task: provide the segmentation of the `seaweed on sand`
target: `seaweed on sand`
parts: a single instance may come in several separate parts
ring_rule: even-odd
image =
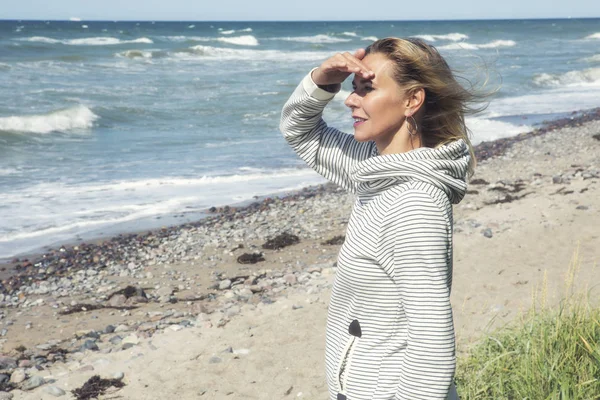
[[[254,264],[260,261],[265,261],[265,260],[262,253],[244,253],[237,258],[237,262],[243,264]]]
[[[271,239],[267,240],[267,242],[262,245],[262,249],[266,249],[276,250],[301,242],[298,236],[285,232]]]
[[[488,202],[485,202],[486,205],[492,205],[506,203],[510,203],[514,201],[519,200],[532,193],[530,192],[526,193],[522,194],[524,195],[517,196],[513,196],[507,193],[504,197],[496,199],[496,200]]]
[[[143,288],[131,286],[127,286],[123,289],[121,289],[114,292],[107,297],[110,298],[113,296],[118,295],[123,295],[128,299],[134,296],[138,296],[142,297],[147,298],[147,296]]]
[[[343,235],[337,235],[330,239],[323,242],[322,244],[325,245],[341,245],[343,244],[345,240],[345,236]]]
[[[99,375],[94,375],[80,388],[72,390],[73,395],[75,396],[77,400],[85,400],[98,398],[99,395],[103,394],[106,390],[112,386],[117,388],[121,388],[126,385],[121,381],[117,379],[101,379]]]

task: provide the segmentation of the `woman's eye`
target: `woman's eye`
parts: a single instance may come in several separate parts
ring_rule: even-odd
[[[360,93],[366,93],[371,91],[374,90],[373,88],[369,86],[355,87],[353,85],[353,92]]]

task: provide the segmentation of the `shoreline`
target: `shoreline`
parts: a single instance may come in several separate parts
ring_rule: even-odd
[[[323,184],[305,187],[293,192],[287,193],[282,196],[274,195],[259,196],[254,200],[218,207],[211,207],[204,212],[204,218],[181,224],[165,226],[160,228],[125,232],[115,235],[104,236],[80,242],[68,242],[56,248],[51,248],[46,251],[29,253],[4,260],[0,260],[0,294],[6,293],[7,286],[6,281],[18,275],[28,268],[34,267],[46,269],[60,259],[72,258],[78,261],[79,251],[87,253],[100,250],[104,247],[116,245],[132,246],[151,238],[155,237],[159,239],[177,234],[184,230],[204,226],[208,227],[228,221],[241,218],[268,209],[270,204],[281,202],[290,202],[307,199],[325,193],[337,193],[345,192],[332,183],[327,182]],[[80,269],[95,266],[81,264]],[[63,262],[65,268],[72,268],[70,264]],[[22,278],[27,278],[31,276],[25,274]],[[9,270],[13,270],[12,275]]]
[[[477,161],[482,161],[493,157],[497,157],[503,154],[515,144],[537,136],[541,136],[553,130],[569,127],[577,127],[584,123],[592,121],[600,120],[600,107],[584,110],[570,112],[572,116],[544,122],[541,127],[529,132],[523,133],[510,137],[502,138],[492,141],[482,142],[475,146],[475,153]]]
[[[70,251],[79,247],[92,251],[96,248],[111,242],[123,242],[153,236],[171,235],[175,232],[188,228],[219,223],[222,219],[241,218],[247,215],[265,209],[275,198],[279,201],[294,201],[301,197],[312,196],[325,191],[333,192],[338,191],[337,187],[328,181],[322,184],[310,186],[294,191],[280,194],[269,194],[262,196],[256,196],[254,200],[249,200],[238,203],[216,207],[214,206],[198,213],[202,218],[189,222],[164,226],[152,229],[128,230],[120,233],[96,236],[86,240],[74,240],[52,246],[45,246],[37,251],[27,252],[20,255],[0,259],[0,293],[6,293],[6,280],[11,278],[21,270],[39,264],[44,267],[62,253],[71,256]],[[600,120],[600,107],[591,109],[571,112],[571,116],[543,122],[540,128],[510,137],[481,142],[474,147],[476,158],[478,163],[487,159],[501,156],[515,144],[536,136],[541,136],[551,131],[567,127],[575,127],[590,121]]]

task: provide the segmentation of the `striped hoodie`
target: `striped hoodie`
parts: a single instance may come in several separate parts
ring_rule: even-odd
[[[356,194],[355,204],[347,226],[346,240],[341,249],[328,312],[326,339],[326,373],[331,400],[444,400],[454,389],[452,383],[455,367],[455,341],[450,296],[452,277],[452,204],[461,201],[466,191],[465,179],[470,158],[466,143],[460,140],[439,148],[421,148],[399,154],[379,155],[374,143],[359,143],[351,136],[327,126],[322,117],[322,110],[335,95],[316,86],[308,74],[284,106],[280,127],[286,140],[306,163],[326,178]]]

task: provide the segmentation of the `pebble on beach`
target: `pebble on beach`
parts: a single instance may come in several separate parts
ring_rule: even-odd
[[[65,395],[66,393],[63,389],[51,385],[49,386],[44,387],[43,391],[46,393],[56,397],[60,397]]]
[[[34,375],[27,380],[22,384],[21,389],[25,391],[32,390],[36,388],[45,384],[46,383],[43,377],[36,375]]]

